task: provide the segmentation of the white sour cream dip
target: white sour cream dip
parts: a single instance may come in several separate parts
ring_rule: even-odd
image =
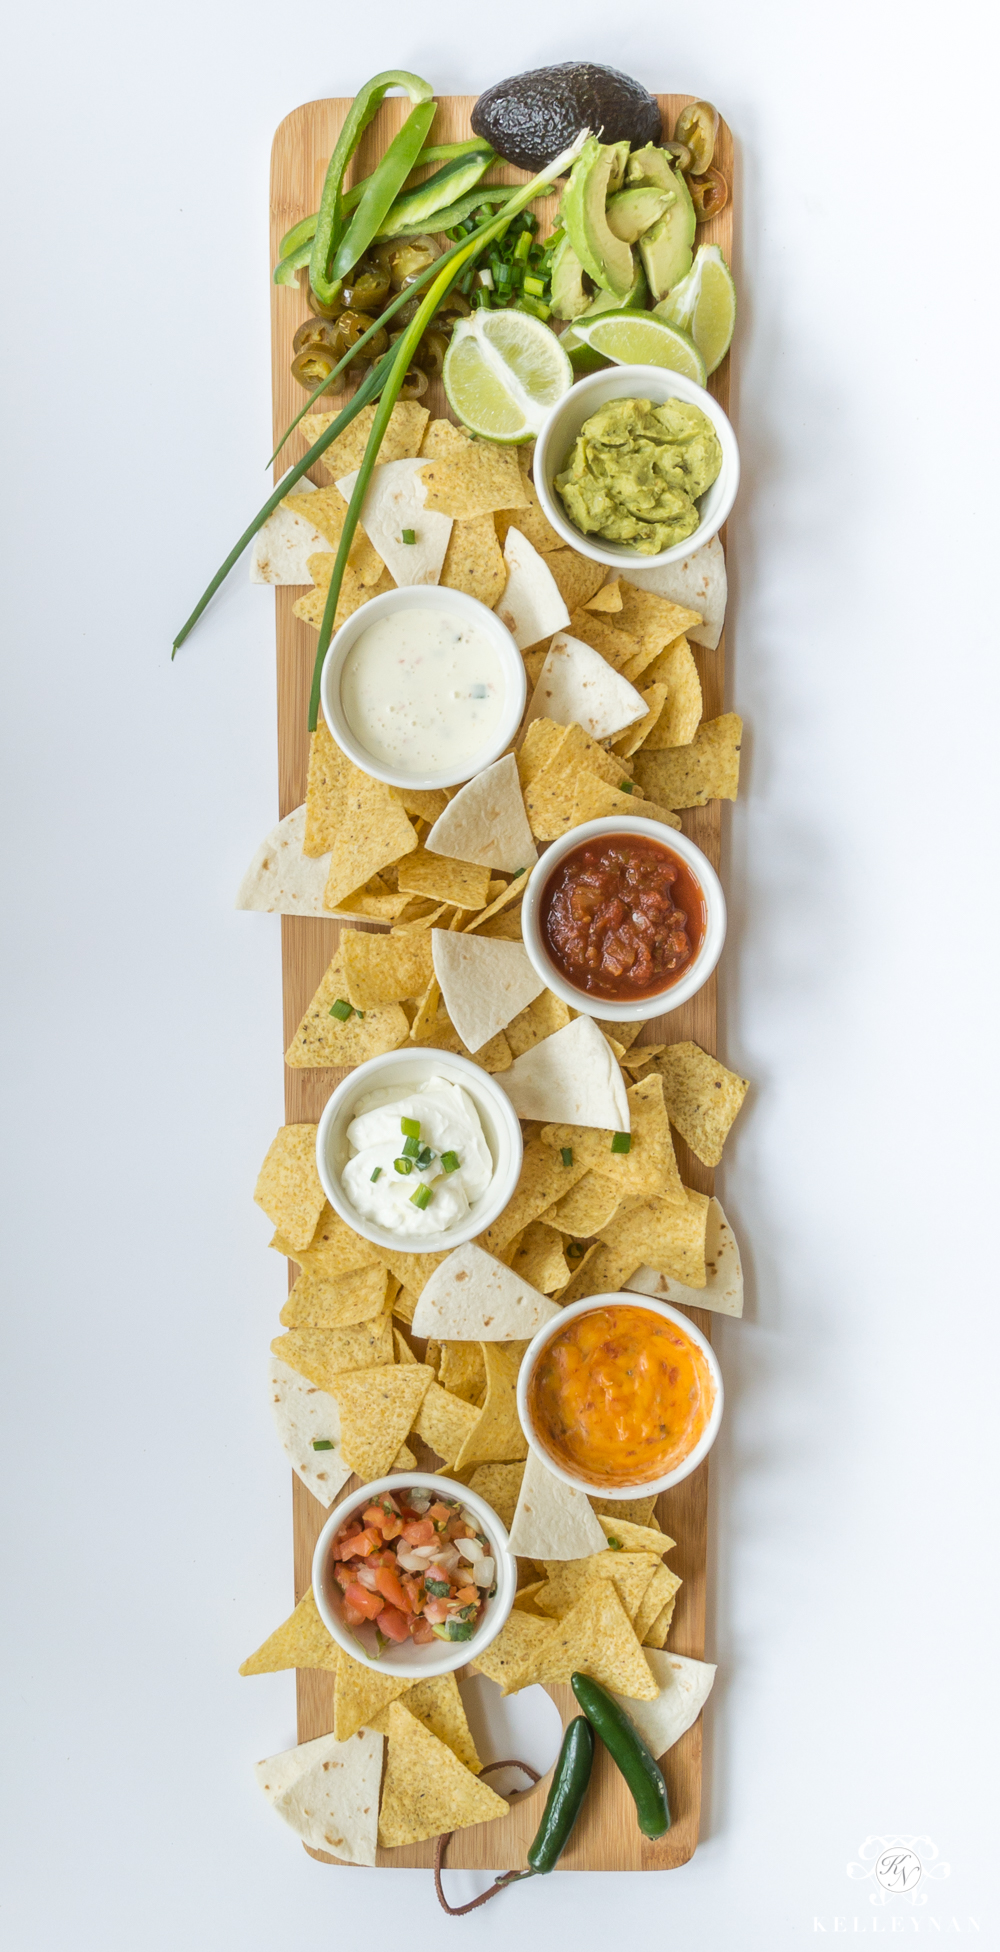
[[[354,737],[378,762],[418,775],[467,767],[473,772],[475,758],[495,736],[505,707],[506,687],[500,657],[485,631],[444,611],[395,609],[363,630],[348,651],[341,674],[340,690],[342,707]]]
[[[342,1189],[362,1217],[394,1233],[415,1236],[439,1233],[463,1221],[472,1206],[487,1190],[493,1174],[493,1163],[474,1102],[461,1087],[434,1076],[407,1096],[394,1095],[398,1088],[387,1087],[363,1097],[345,1135],[354,1151],[341,1173]],[[398,1172],[395,1162],[405,1157],[403,1120],[419,1125],[418,1145],[432,1155],[422,1166],[411,1151],[411,1171]],[[432,1194],[425,1208],[413,1204],[413,1196],[422,1186]],[[448,1171],[442,1163],[442,1155],[454,1155],[459,1163]]]

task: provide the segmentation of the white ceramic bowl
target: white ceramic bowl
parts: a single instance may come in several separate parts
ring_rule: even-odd
[[[476,599],[460,591],[436,586],[408,586],[383,593],[363,604],[337,631],[329,646],[321,676],[321,695],[324,717],[334,739],[352,762],[367,774],[391,786],[428,790],[463,783],[499,759],[514,739],[526,702],[526,676],[523,660],[511,634],[493,612]],[[341,675],[346,657],[360,635],[385,614],[418,609],[447,613],[464,625],[477,627],[489,638],[500,660],[507,688],[505,708],[494,736],[457,771],[453,766],[422,774],[397,770],[374,758],[357,739],[346,719],[341,700]]]
[[[436,1475],[399,1472],[370,1483],[335,1507],[319,1535],[313,1556],[312,1583],[318,1611],[334,1640],[353,1659],[372,1670],[420,1680],[454,1671],[477,1657],[497,1636],[511,1612],[517,1588],[517,1564],[509,1549],[508,1535],[496,1512],[480,1497],[457,1482]],[[341,1618],[338,1588],[330,1571],[332,1541],[349,1517],[384,1490],[394,1495],[407,1488],[429,1490],[443,1497],[458,1499],[472,1513],[490,1545],[496,1564],[496,1594],[488,1603],[479,1629],[468,1641],[448,1643],[436,1639],[433,1645],[415,1646],[412,1641],[389,1645],[377,1660],[366,1655],[361,1644]]]
[[[551,410],[538,437],[533,464],[533,479],[546,516],[566,544],[587,557],[620,570],[625,567],[649,568],[682,560],[713,538],[725,523],[735,501],[740,479],[739,449],[731,422],[710,393],[683,375],[658,366],[620,365],[579,380]],[[554,485],[554,477],[563,470],[584,421],[607,402],[620,398],[650,399],[655,406],[675,397],[694,404],[711,419],[722,448],[722,465],[718,477],[699,502],[700,524],[692,535],[659,554],[643,555],[630,546],[583,534],[570,520]]]
[[[489,1074],[468,1059],[427,1046],[385,1053],[358,1065],[335,1090],[321,1115],[317,1135],[317,1166],[322,1185],[332,1207],[356,1233],[380,1246],[403,1252],[447,1253],[477,1236],[497,1218],[512,1196],[520,1173],[523,1147],[520,1126],[509,1099]],[[463,1088],[475,1104],[494,1165],[493,1179],[462,1225],[415,1237],[386,1229],[364,1218],[348,1199],[341,1185],[341,1172],[351,1153],[346,1134],[360,1099],[374,1091],[397,1086],[401,1097],[436,1075]]]
[[[717,965],[725,941],[727,922],[725,897],[718,877],[704,853],[684,834],[636,815],[592,820],[572,829],[546,849],[539,867],[528,883],[522,903],[521,920],[524,947],[537,973],[557,996],[581,1013],[609,1021],[634,1021],[667,1014],[689,1000],[705,983]],[[540,923],[541,902],[552,873],[566,854],[589,839],[625,833],[636,834],[668,848],[684,861],[701,885],[706,905],[706,929],[697,957],[674,985],[630,1003],[593,996],[569,983],[550,957]]]
[[[685,1313],[669,1304],[621,1292],[590,1296],[564,1308],[558,1319],[545,1325],[532,1340],[521,1364],[517,1386],[517,1404],[520,1422],[529,1446],[546,1469],[566,1484],[589,1495],[620,1501],[639,1495],[658,1495],[684,1480],[699,1466],[714,1442],[721,1424],[724,1402],[722,1374],[712,1345]],[[615,1487],[590,1482],[565,1470],[541,1443],[531,1420],[528,1402],[529,1383],[538,1358],[545,1347],[572,1318],[611,1304],[637,1306],[653,1315],[666,1318],[682,1328],[705,1356],[715,1389],[714,1404],[702,1438],[680,1465],[660,1478]]]

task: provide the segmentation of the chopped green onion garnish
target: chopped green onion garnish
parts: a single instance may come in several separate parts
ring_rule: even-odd
[[[528,228],[524,227],[518,237],[514,252],[515,258],[522,261],[528,257],[532,243],[532,234]]]
[[[405,1136],[417,1139],[421,1138],[420,1137],[421,1130],[420,1121],[403,1117],[400,1122],[401,1131]]]
[[[419,1155],[421,1148],[421,1144],[418,1137],[409,1136],[405,1139],[401,1149],[403,1156],[412,1159],[416,1159]]]
[[[629,1133],[616,1132],[611,1139],[611,1152],[615,1154],[629,1154],[631,1145],[631,1137]]]
[[[352,1006],[345,1000],[338,998],[330,1008],[329,1014],[341,1021],[349,1019],[352,1013]]]
[[[546,288],[543,280],[533,275],[527,275],[524,280],[523,289],[526,294],[538,297],[543,297]]]
[[[573,1241],[569,1243],[566,1249],[566,1256],[571,1259],[581,1258],[585,1251],[584,1247],[578,1242]]]
[[[335,1447],[333,1440],[317,1439],[312,1441],[312,1448],[316,1451],[327,1451],[331,1450]]]
[[[413,1160],[409,1157],[400,1157],[395,1159],[393,1163],[395,1171],[404,1176],[409,1175],[413,1169]]]
[[[433,1189],[426,1185],[420,1185],[411,1197],[411,1203],[421,1210],[425,1210],[431,1202],[434,1196]]]
[[[623,1549],[622,1541],[616,1537],[608,1536],[607,1541],[608,1548],[614,1551],[619,1551]]]
[[[460,1162],[458,1154],[453,1150],[445,1151],[441,1156],[441,1164],[444,1172],[449,1173],[453,1172],[459,1168]]]
[[[371,1182],[374,1183],[379,1177],[382,1171],[381,1167],[377,1166],[373,1171],[371,1175]]]
[[[422,1145],[417,1156],[417,1165],[419,1170],[424,1170],[433,1162],[435,1155],[430,1146]]]
[[[521,876],[527,871],[522,866],[513,872],[511,879],[515,880]]]
[[[561,1160],[564,1167],[570,1167],[573,1163],[573,1152],[571,1147],[563,1147],[561,1150]]]
[[[411,545],[415,544],[416,540],[415,531],[409,527],[402,530],[401,539],[404,544]]]
[[[634,782],[628,779],[623,779],[619,789],[621,792],[631,794],[634,790]]]

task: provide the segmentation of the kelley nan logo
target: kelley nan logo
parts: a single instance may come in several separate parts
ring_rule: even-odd
[[[884,1906],[899,1898],[910,1907],[924,1907],[928,1902],[928,1892],[919,1888],[925,1879],[939,1881],[950,1877],[950,1864],[941,1861],[938,1850],[932,1839],[926,1836],[888,1834],[867,1836],[858,1848],[858,1858],[846,1866],[848,1878],[858,1881],[873,1881],[868,1901],[875,1906]]]

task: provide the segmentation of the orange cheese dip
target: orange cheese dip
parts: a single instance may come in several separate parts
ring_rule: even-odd
[[[529,1385],[528,1403],[535,1430],[557,1464],[596,1487],[640,1485],[668,1474],[688,1457],[704,1433],[715,1403],[715,1385],[706,1359],[698,1346],[675,1322],[640,1307],[612,1305],[578,1315],[553,1337],[539,1354]]]

